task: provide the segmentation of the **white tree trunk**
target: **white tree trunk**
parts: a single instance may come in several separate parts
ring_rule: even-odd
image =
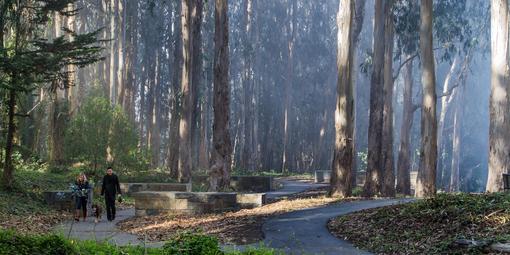
[[[420,168],[418,174],[416,186],[416,197],[426,197],[433,196],[436,192],[436,174],[437,152],[437,132],[436,109],[436,103],[437,99],[435,89],[435,69],[433,47],[432,28],[433,9],[432,0],[421,0],[421,14],[420,37],[420,46],[422,65],[422,79],[423,94],[422,105],[421,128]]]
[[[510,132],[509,123],[510,119],[509,82],[509,74],[508,49],[509,45],[508,22],[508,4],[507,0],[491,0],[491,79],[490,112],[489,147],[489,166],[486,190],[490,192],[495,192],[503,190],[503,184],[502,173],[508,173],[510,156]]]
[[[354,0],[340,0],[339,5],[339,10],[337,16],[337,25],[338,29],[337,44],[337,66],[338,70],[337,91],[337,98],[335,116],[335,147],[332,168],[331,191],[331,195],[343,197],[350,196],[352,188],[352,169],[354,158],[354,106],[352,70],[353,50],[351,37],[352,35],[352,28],[354,4]]]

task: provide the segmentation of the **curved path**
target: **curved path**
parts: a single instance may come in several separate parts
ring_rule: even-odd
[[[286,254],[322,254],[327,255],[340,254],[344,255],[351,254],[370,254],[354,247],[351,243],[337,238],[330,234],[326,226],[329,219],[337,216],[346,214],[365,209],[385,206],[412,201],[409,199],[393,199],[391,200],[372,200],[348,202],[290,212],[276,217],[269,220],[263,225],[263,231],[265,235],[264,243],[271,247],[284,250]]]
[[[142,245],[142,241],[138,240],[138,236],[122,231],[117,228],[116,224],[121,221],[135,216],[135,209],[126,209],[124,210],[118,210],[115,221],[109,222],[107,221],[105,215],[103,215],[103,219],[96,224],[93,217],[89,217],[85,222],[83,221],[76,222],[70,221],[56,226],[55,230],[60,233],[69,238],[81,240],[86,240],[107,241],[113,244],[123,246],[132,244],[133,245]],[[157,246],[160,244],[154,243],[150,246]]]
[[[296,211],[280,215],[270,219],[263,225],[263,231],[265,235],[264,243],[268,246],[284,250],[288,254],[369,254],[354,247],[348,242],[339,239],[331,235],[326,226],[328,220],[333,217],[365,209],[390,205],[398,203],[412,201],[409,199],[392,200],[372,200],[349,202]],[[85,240],[107,241],[117,245],[143,245],[138,236],[121,231],[115,226],[118,222],[134,216],[134,209],[118,210],[116,220],[110,223],[104,219],[96,225],[93,218],[88,218],[86,222],[68,222],[58,225],[55,230],[70,238]],[[277,191],[267,193],[267,198],[273,199],[301,192],[308,189],[327,186],[323,184],[316,184],[291,180],[282,180],[283,188]],[[146,246],[157,247],[161,246],[163,242],[149,243]],[[236,247],[242,249],[241,245]]]

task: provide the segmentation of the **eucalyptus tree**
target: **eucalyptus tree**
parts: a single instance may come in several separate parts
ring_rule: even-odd
[[[489,153],[489,169],[486,190],[492,192],[503,190],[503,173],[508,173],[510,165],[510,141],[510,129],[507,122],[510,118],[509,106],[510,107],[509,93],[510,86],[508,50],[509,36],[509,25],[508,0],[491,0],[491,83],[490,106]]]
[[[419,197],[426,197],[434,195],[436,191],[436,174],[437,152],[437,133],[436,104],[437,98],[435,89],[435,80],[436,80],[434,59],[432,29],[433,9],[432,0],[421,0],[421,6],[420,11],[421,15],[420,30],[420,54],[422,62],[422,74],[421,78],[423,90],[421,124],[421,135],[420,166],[416,186],[416,191],[415,195]]]
[[[228,5],[228,0],[215,0],[215,20],[214,47],[215,51],[214,58],[214,74],[213,105],[214,113],[213,136],[213,148],[210,166],[209,183],[209,191],[215,191],[229,187],[230,182],[231,158],[232,149],[230,139],[229,122],[230,109],[229,88],[229,50],[228,52],[229,38]]]
[[[338,35],[337,38],[337,66],[338,70],[337,91],[337,98],[335,114],[335,143],[332,170],[331,188],[330,195],[333,196],[347,197],[351,195],[352,189],[352,170],[354,158],[354,92],[352,75],[353,61],[352,25],[354,14],[354,0],[340,0],[337,18]]]

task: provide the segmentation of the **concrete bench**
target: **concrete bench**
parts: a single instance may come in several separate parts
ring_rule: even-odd
[[[132,194],[136,192],[147,191],[176,191],[191,192],[191,184],[187,183],[120,183],[120,188],[123,194]]]
[[[57,190],[59,191],[47,191],[43,192],[43,197],[46,203],[52,208],[58,210],[66,211],[70,211],[74,210],[74,200],[73,195],[71,191],[61,190]]]
[[[330,183],[331,175],[331,170],[317,170],[315,171],[315,175],[314,182],[317,183]]]
[[[74,211],[75,207],[75,199],[72,192],[68,190],[60,190],[58,191],[47,191],[43,192],[43,197],[46,203],[52,208],[57,210],[66,211]],[[92,192],[94,187],[91,183],[91,189],[88,194],[87,203],[87,212],[88,216],[92,216],[93,214],[92,208],[94,192]]]
[[[265,194],[241,194],[230,192],[165,192],[144,191],[132,194],[135,199],[135,214],[138,216],[147,216],[165,214],[193,214],[218,213],[246,208],[253,208],[265,204]]]
[[[144,191],[132,194],[135,199],[135,214],[138,216],[145,216],[163,214],[192,214],[215,213],[237,210],[238,206],[236,200],[236,193],[204,192],[163,192]]]
[[[236,199],[238,206],[242,209],[250,209],[263,206],[267,203],[266,200],[266,194],[264,193],[238,193],[236,197]]]

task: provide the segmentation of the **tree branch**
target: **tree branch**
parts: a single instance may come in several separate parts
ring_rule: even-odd
[[[419,52],[417,52],[411,56],[405,60],[405,61],[401,63],[393,77],[393,80],[395,80],[398,76],[399,75],[401,70],[405,64],[406,64],[410,61],[419,56]],[[437,47],[432,50],[435,51],[443,48],[445,47]]]

